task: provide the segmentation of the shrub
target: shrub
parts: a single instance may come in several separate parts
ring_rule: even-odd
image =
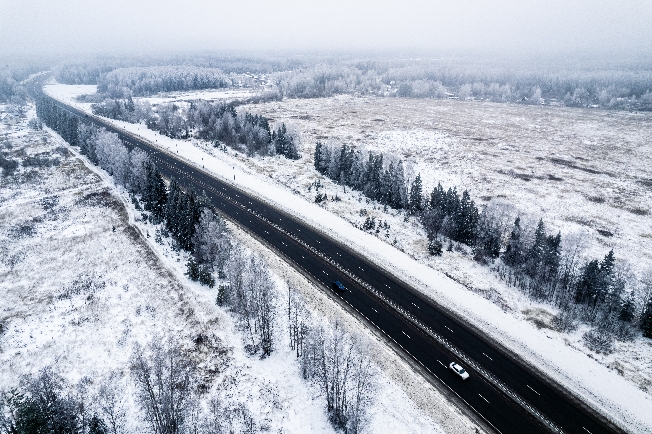
[[[588,348],[596,352],[606,354],[611,354],[613,351],[614,337],[609,333],[604,331],[598,330],[590,330],[584,334],[582,338]]]
[[[434,239],[433,239],[429,241],[428,246],[428,251],[430,255],[436,256],[440,256],[442,255],[443,245],[441,241]]]

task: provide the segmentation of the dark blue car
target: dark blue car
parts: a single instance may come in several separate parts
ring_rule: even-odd
[[[339,281],[333,281],[331,287],[332,285],[332,289],[339,292],[343,292],[347,290],[346,289],[344,285]]]

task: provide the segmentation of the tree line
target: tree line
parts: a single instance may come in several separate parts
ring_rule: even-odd
[[[134,102],[131,97],[124,100],[116,99],[107,99],[101,103],[91,105],[94,114],[114,119],[135,123],[143,120],[148,127],[174,139],[187,139],[192,137],[217,143],[221,143],[234,149],[244,152],[248,155],[282,155],[289,159],[300,159],[298,148],[299,139],[297,134],[288,130],[284,123],[274,130],[270,129],[269,120],[260,115],[248,113],[239,114],[234,105],[218,102],[194,101],[186,108],[173,104],[160,104],[154,112],[149,103]]]
[[[499,67],[492,63],[480,60],[456,59],[422,59],[418,61],[390,59],[355,59],[347,60],[316,61],[299,69],[275,73],[272,77],[281,96],[300,98],[328,97],[339,94],[368,94],[414,98],[454,98],[526,104],[542,104],[629,110],[652,110],[652,74],[627,65],[616,68],[610,65],[588,65],[579,71],[562,63],[542,66],[534,63],[525,63]]]
[[[405,177],[402,161],[377,153],[369,152],[366,156],[348,145],[327,145],[318,142],[315,147],[314,164],[316,170],[339,184],[361,192],[368,198],[388,207],[405,212],[406,218],[411,215],[419,220],[428,237],[428,252],[433,255],[442,255],[445,242],[449,251],[453,249],[453,242],[469,246],[476,261],[493,268],[506,283],[519,289],[534,299],[551,303],[561,310],[558,327],[566,330],[576,328],[579,320],[592,325],[596,328],[584,337],[588,346],[603,352],[611,352],[614,339],[627,340],[634,338],[636,328],[640,328],[645,336],[652,338],[652,276],[636,284],[636,279],[617,266],[613,250],[602,259],[584,260],[576,240],[563,241],[561,233],[549,234],[542,219],[532,226],[525,227],[521,218],[517,216],[511,225],[504,209],[499,205],[479,209],[466,189],[461,195],[454,187],[445,189],[439,182],[428,195],[424,193],[420,174],[410,183]],[[371,229],[371,225],[364,224],[363,230]],[[320,192],[315,202],[323,200]]]
[[[159,66],[141,67],[119,68],[101,75],[97,78],[98,92],[114,98],[125,98],[131,96],[149,96],[160,92],[183,91],[204,89],[225,88],[233,84],[231,79],[219,69],[215,68],[197,67],[196,66]]]
[[[70,63],[59,65],[55,68],[55,75],[60,82],[74,84],[82,83],[98,84],[101,97],[124,98],[131,96],[142,96],[167,91],[226,87],[238,84],[255,87],[261,84],[252,78],[252,73],[264,74],[268,96],[299,98],[316,98],[344,94],[367,94],[415,98],[454,98],[525,104],[543,104],[629,110],[652,110],[652,74],[638,64],[621,61],[600,61],[585,59],[580,67],[560,59],[505,61],[499,64],[494,60],[478,58],[431,59],[363,58],[335,58],[314,56],[290,57],[283,59],[259,56],[250,58],[217,57],[137,59],[116,59],[109,63],[104,59],[80,64]],[[141,66],[124,67],[129,64]]]

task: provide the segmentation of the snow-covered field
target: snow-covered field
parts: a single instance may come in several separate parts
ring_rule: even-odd
[[[469,190],[475,199],[485,202],[500,200],[510,203],[520,212],[545,217],[549,230],[562,230],[562,237],[582,230],[590,235],[588,254],[599,258],[613,247],[617,257],[626,258],[638,272],[651,263],[652,228],[649,217],[651,166],[650,136],[652,116],[648,114],[442,101],[340,97],[313,100],[289,100],[239,108],[297,125],[303,132],[303,159],[293,163],[280,157],[248,159],[231,151],[224,153],[201,143],[171,140],[141,126],[114,122],[229,180],[236,174],[237,184],[256,193],[374,258],[436,300],[460,315],[576,393],[631,432],[652,432],[652,398],[649,393],[652,383],[652,342],[641,338],[631,343],[618,343],[613,354],[606,356],[594,353],[582,344],[582,328],[573,334],[560,333],[549,327],[538,327],[555,313],[549,306],[533,303],[498,280],[488,269],[474,263],[466,252],[445,253],[440,259],[427,256],[424,235],[416,222],[376,209],[358,194],[341,190],[314,172],[311,155],[315,141],[333,139],[367,148],[397,153],[408,162],[413,177],[420,171],[427,191],[436,182]],[[391,224],[391,229],[374,236],[354,228],[362,222],[360,208]],[[336,191],[342,201],[315,205],[308,186],[319,177],[330,198]],[[52,86],[61,99],[69,102],[74,95],[60,85]]]
[[[227,88],[225,89],[218,89],[195,91],[162,93],[153,97],[139,97],[134,99],[141,101],[146,101],[155,104],[180,102],[184,102],[196,100],[219,101],[228,101],[238,99],[245,99],[253,96],[257,93],[254,90],[245,88]],[[97,92],[97,85],[66,85],[66,88],[51,87],[51,91],[57,94],[57,88],[63,92],[60,96],[64,97],[72,92],[76,95],[80,95],[93,94]],[[82,107],[90,107],[91,103],[78,103]]]
[[[325,415],[323,402],[301,378],[297,362],[285,341],[283,315],[279,315],[280,346],[272,356],[263,360],[245,355],[241,335],[228,311],[215,305],[216,290],[193,283],[184,276],[186,256],[171,249],[165,240],[161,244],[154,242],[155,227],[142,221],[125,192],[117,189],[105,173],[89,165],[52,132],[30,130],[23,124],[4,130],[1,147],[6,156],[20,160],[27,156],[37,156],[52,163],[49,167],[19,167],[17,177],[0,178],[0,321],[6,331],[0,335],[0,391],[17,386],[22,375],[35,373],[49,365],[72,384],[87,383],[91,394],[110,377],[115,388],[124,390],[128,432],[147,431],[131,397],[134,387],[129,378],[129,359],[136,342],[142,345],[164,336],[174,336],[197,361],[203,381],[226,403],[243,403],[253,415],[258,427],[274,433],[334,432]],[[378,396],[371,411],[368,432],[407,433],[474,432],[474,426],[370,333],[361,335],[382,372],[378,378]],[[266,256],[281,292],[289,284],[300,289],[317,315],[342,318],[353,331],[360,327],[302,276],[234,226],[230,229],[243,245]],[[210,345],[196,346],[195,339],[200,333],[210,337]]]

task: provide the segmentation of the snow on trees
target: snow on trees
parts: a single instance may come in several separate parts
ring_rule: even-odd
[[[306,336],[301,357],[302,371],[305,378],[313,382],[320,390],[325,400],[325,405],[330,420],[334,427],[353,433],[361,432],[369,406],[373,401],[375,367],[357,339],[346,331],[340,321],[335,320],[334,324],[322,325],[317,325],[310,328]]]
[[[136,67],[116,69],[100,76],[97,80],[98,88],[98,93],[106,94],[114,98],[125,98],[131,96],[148,96],[159,92],[182,91],[198,89],[223,88],[233,84],[227,75],[217,68],[206,68],[190,66],[153,66],[151,67]]]
[[[262,357],[270,356],[274,348],[274,337],[276,321],[277,300],[277,291],[274,283],[263,259],[253,254],[235,251],[226,268],[227,279],[229,283],[228,292],[225,302],[238,317],[240,326],[246,333],[248,342],[245,348],[251,354],[261,353]]]
[[[232,246],[231,237],[227,228],[224,220],[220,214],[213,211],[211,208],[206,207],[201,210],[201,215],[192,239],[192,243],[194,247],[194,254],[200,264],[205,264],[211,268],[211,270],[224,274],[224,269],[231,252]]]

